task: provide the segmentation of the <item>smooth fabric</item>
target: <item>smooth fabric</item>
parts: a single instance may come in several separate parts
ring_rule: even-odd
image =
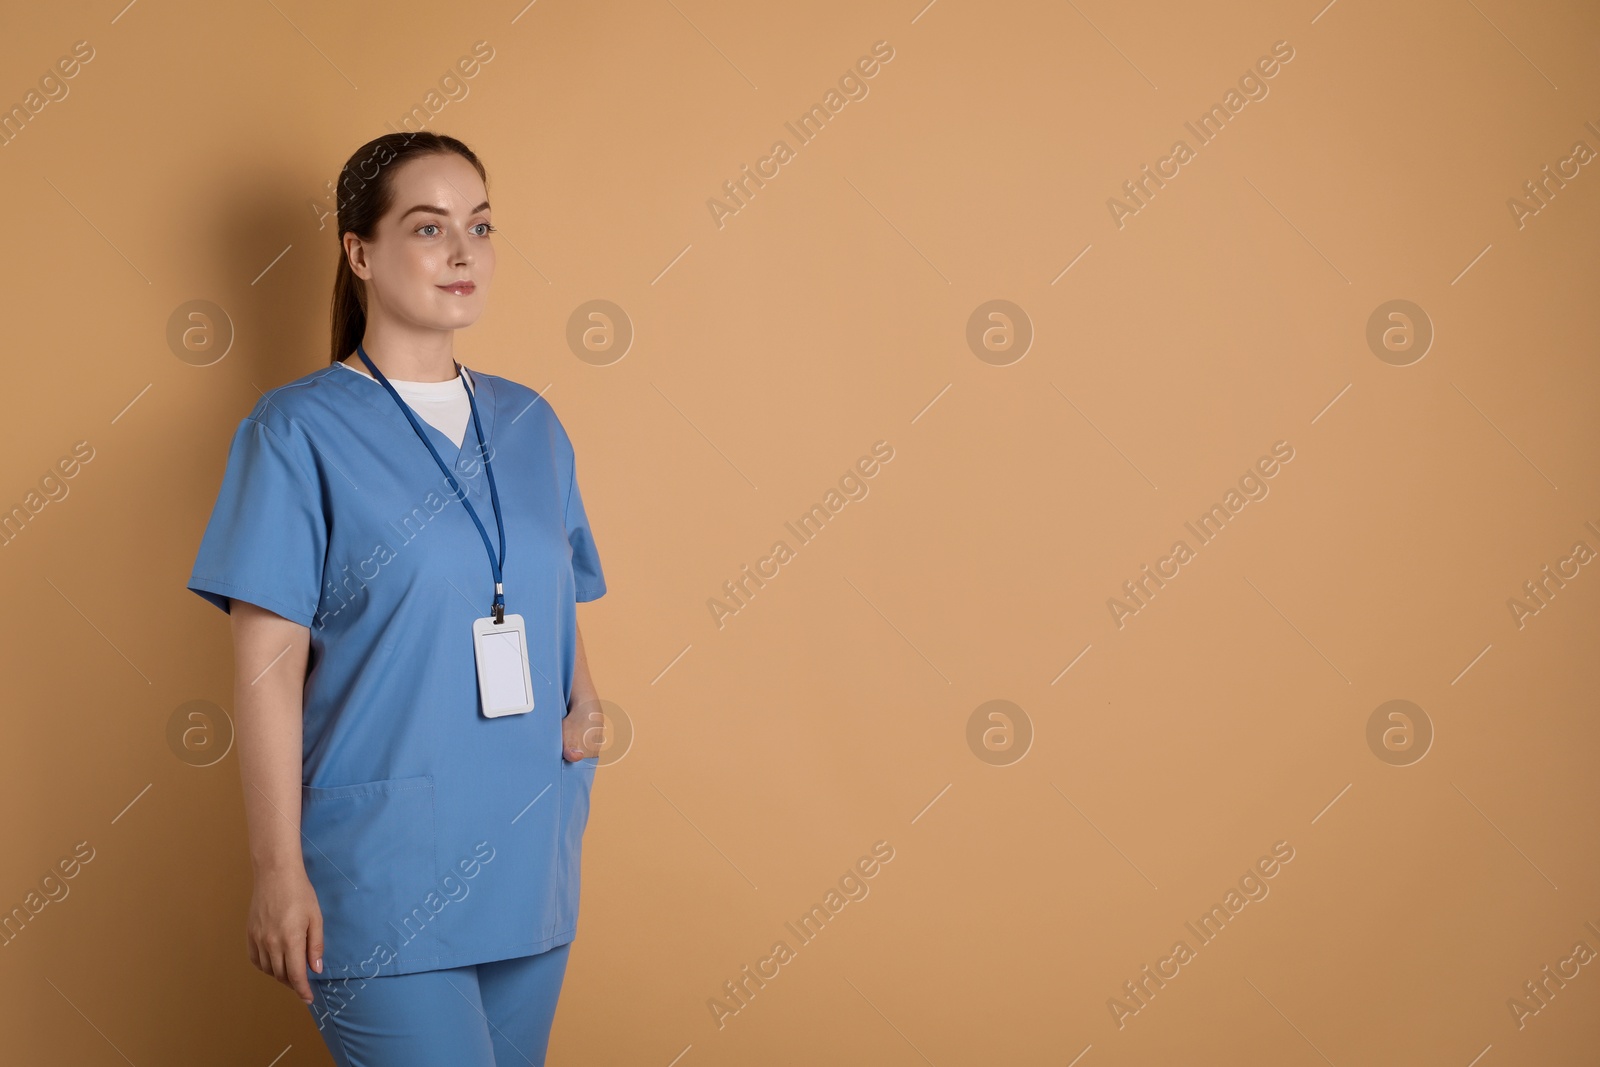
[[[311,982],[313,1001],[309,1008],[338,1067],[536,1067],[545,1063],[549,1037],[571,945],[562,945],[539,954],[470,966],[367,979]]]
[[[439,382],[420,382],[400,380],[390,377],[389,382],[419,417],[441,431],[458,448],[462,445],[470,420],[470,405],[466,391],[471,382],[462,382],[466,376],[464,371],[463,376]],[[359,374],[366,373],[349,362],[341,362],[336,365]]]
[[[524,385],[477,371],[471,377],[506,528],[505,602],[526,621],[536,706],[528,713],[488,719],[480,711],[472,637],[472,620],[488,615],[495,588],[481,536],[399,405],[374,378],[333,364],[266,393],[239,425],[187,588],[226,611],[234,598],[260,605],[311,630],[304,698],[301,841],[306,867],[324,916],[324,978],[405,974],[536,954],[574,939],[578,914],[581,848],[597,760],[565,761],[560,734],[575,671],[576,603],[603,596],[606,584],[576,478],[573,445],[549,404]],[[493,514],[475,432],[460,449],[425,423],[422,427],[481,516]]]

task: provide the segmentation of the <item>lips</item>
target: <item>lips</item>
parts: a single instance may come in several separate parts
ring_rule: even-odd
[[[456,295],[471,295],[475,290],[475,283],[468,281],[463,281],[439,286],[438,287],[447,292]]]

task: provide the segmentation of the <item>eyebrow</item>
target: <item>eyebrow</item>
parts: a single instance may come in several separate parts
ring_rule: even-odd
[[[431,213],[448,217],[449,213],[446,209],[435,205],[428,205],[424,204],[415,206],[409,209],[400,216],[402,220],[407,216],[413,213],[420,212]],[[487,200],[471,210],[470,214],[475,214],[489,209],[490,205]]]

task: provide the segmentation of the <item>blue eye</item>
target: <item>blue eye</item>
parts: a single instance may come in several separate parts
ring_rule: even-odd
[[[485,228],[485,232],[480,236],[486,236],[490,233],[498,231],[492,224],[485,222],[486,223],[481,223],[474,227],[475,229],[480,226]]]
[[[430,223],[418,228],[418,233],[420,233],[424,230],[431,228],[438,229],[438,225]]]

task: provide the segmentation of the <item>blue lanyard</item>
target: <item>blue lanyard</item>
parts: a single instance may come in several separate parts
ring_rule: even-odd
[[[497,626],[504,623],[503,575],[502,570],[506,550],[505,534],[496,487],[476,408],[474,390],[467,390],[472,419],[489,484],[492,505],[499,535],[499,555],[497,559],[484,526],[451,472],[429,440],[409,405],[402,399],[389,381],[375,366],[358,341],[358,353],[375,378],[389,392],[441,469],[479,531],[489,557],[495,583],[495,594],[491,609]],[[458,378],[462,368],[456,362]]]

